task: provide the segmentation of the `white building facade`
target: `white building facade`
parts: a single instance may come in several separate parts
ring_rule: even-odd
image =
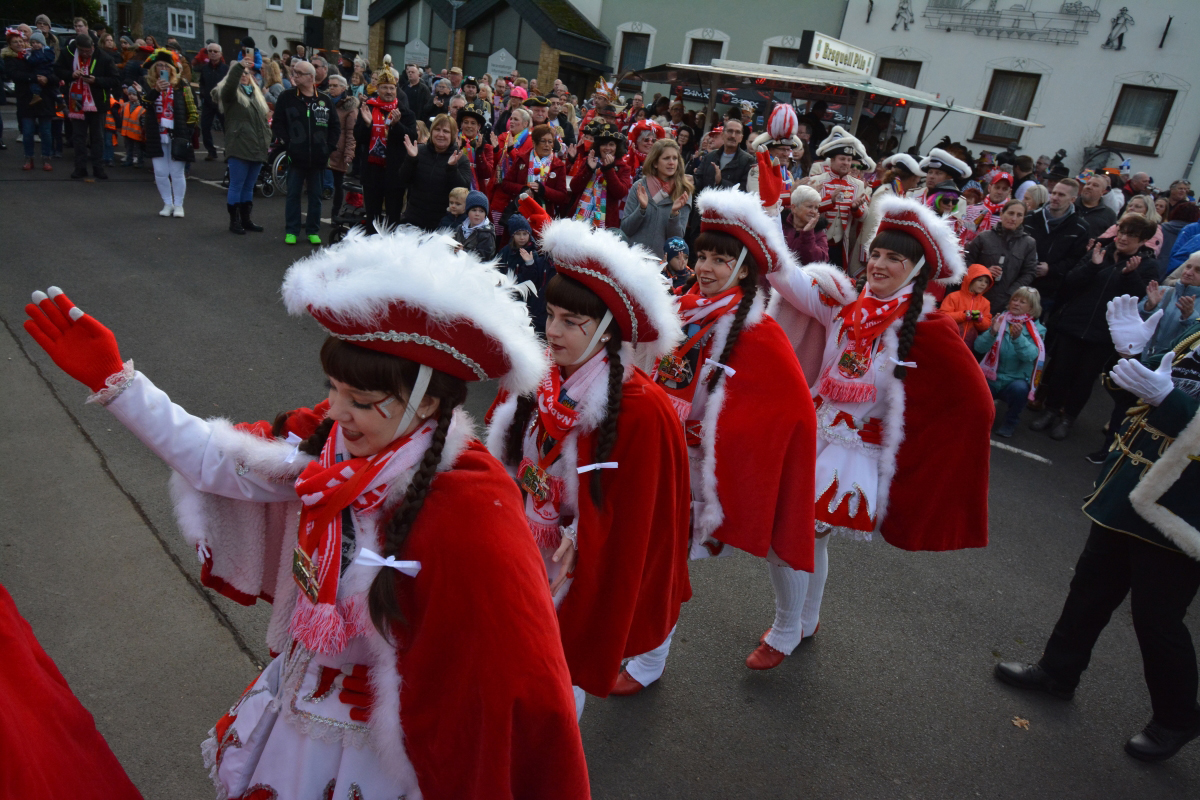
[[[1150,0],[1128,6],[1121,0],[850,0],[838,38],[877,53],[877,75],[967,105],[1043,124],[1044,128],[1021,128],[952,112],[926,140],[924,150],[946,134],[974,150],[999,151],[1011,143],[1033,158],[1065,148],[1069,168],[1079,168],[1089,147],[1112,147],[1130,160],[1133,171],[1147,171],[1161,187],[1184,174],[1200,140],[1200,92],[1192,89],[1200,75],[1200,3],[1195,0]],[[916,143],[920,114],[910,114],[902,148]],[[931,112],[930,129],[940,115]]]
[[[305,20],[309,18],[320,18],[323,0],[206,0],[204,10],[204,36],[218,41],[227,55],[239,46],[241,38],[247,35],[252,37],[258,49],[267,57],[286,49],[294,52],[295,45],[304,41]],[[368,40],[367,7],[370,0],[345,0],[342,20],[340,52],[366,55]]]

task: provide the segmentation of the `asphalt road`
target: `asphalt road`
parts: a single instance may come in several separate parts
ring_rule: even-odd
[[[752,673],[741,663],[772,619],[772,595],[764,563],[743,556],[691,565],[695,597],[684,609],[662,681],[635,698],[588,699],[582,724],[595,798],[859,797],[864,798],[1194,798],[1200,794],[1200,743],[1163,765],[1147,766],[1125,756],[1121,745],[1151,714],[1127,605],[1114,615],[1073,702],[1021,694],[993,681],[997,660],[1036,660],[1059,611],[1088,527],[1078,508],[1096,470],[1081,457],[1097,446],[1108,403],[1097,393],[1070,440],[1059,444],[1023,428],[1010,443],[1052,463],[993,448],[991,468],[991,544],[986,549],[948,554],[910,554],[884,544],[834,540],[821,631],[772,672]],[[0,231],[6,254],[0,279],[0,350],[10,421],[0,443],[10,457],[0,479],[0,576],[147,798],[211,798],[197,748],[211,726],[266,660],[264,607],[243,608],[198,588],[196,559],[176,532],[163,465],[98,407],[81,404],[88,391],[61,374],[20,328],[30,290],[59,284],[84,309],[112,328],[126,357],[193,414],[244,420],[265,418],[321,398],[320,335],[312,321],[287,317],[278,294],[283,271],[310,248],[283,246],[283,198],[255,201],[255,218],[268,232],[236,237],[228,233],[223,190],[190,180],[184,220],[157,217],[161,204],[148,172],[112,167],[109,182],[68,181],[70,162],[55,162],[55,173],[23,173],[6,106],[8,151],[0,154]],[[222,164],[195,163],[193,178],[219,181]],[[493,387],[474,386],[468,406],[481,414]],[[955,447],[954,429],[923,431]]]

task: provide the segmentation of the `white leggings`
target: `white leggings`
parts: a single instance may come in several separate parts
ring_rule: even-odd
[[[161,138],[164,156],[151,159],[157,186],[164,204],[182,207],[186,189],[185,162],[173,160],[170,154],[170,135],[163,133]]]

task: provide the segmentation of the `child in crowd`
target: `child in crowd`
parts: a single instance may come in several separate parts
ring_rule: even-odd
[[[438,225],[439,229],[443,228],[454,229],[460,227],[466,218],[466,209],[465,205],[469,191],[468,187],[454,187],[449,194],[447,213]]]
[[[140,168],[142,164],[142,148],[144,137],[142,126],[142,118],[145,110],[138,91],[134,86],[126,86],[124,90],[126,98],[122,103],[120,133],[124,139],[126,152],[124,166],[134,166]]]
[[[44,35],[38,30],[30,35],[30,46],[19,53],[19,57],[24,59],[34,75],[47,77],[47,82],[43,85],[36,83],[32,84],[33,90],[29,105],[36,106],[44,103],[53,108],[57,100],[59,80],[54,70],[55,56],[54,51],[46,45]]]
[[[992,320],[989,300],[982,295],[992,286],[994,280],[988,268],[980,264],[972,264],[969,269],[960,289],[947,295],[941,304],[940,310],[945,313],[958,325],[960,333],[970,346],[977,335],[987,330],[991,326]]]
[[[1005,417],[997,432],[1000,437],[1008,438],[1014,435],[1021,414],[1040,379],[1045,360],[1044,334],[1046,328],[1037,320],[1042,311],[1039,291],[1030,287],[1022,287],[1013,292],[1006,311],[997,315],[994,322],[974,342],[974,350],[982,359],[981,366],[993,397],[1002,400],[1007,406]]]
[[[509,242],[498,254],[498,267],[517,280],[518,285],[527,285],[525,299],[536,332],[544,335],[547,316],[544,289],[556,272],[548,260],[531,241],[532,233],[530,223],[522,214],[514,214],[508,222]]]
[[[688,246],[681,237],[672,237],[667,240],[664,249],[666,257],[664,275],[670,280],[673,290],[679,290],[688,284],[693,273],[688,264],[690,254]]]
[[[493,258],[496,254],[496,235],[489,217],[489,205],[486,196],[478,190],[468,192],[465,202],[466,218],[454,231],[454,237],[466,251],[474,253],[484,260]]]

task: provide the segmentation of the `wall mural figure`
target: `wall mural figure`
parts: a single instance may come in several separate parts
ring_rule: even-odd
[[[912,8],[912,0],[899,0],[895,21],[891,29],[892,31],[896,31],[898,25],[903,24],[905,32],[909,30],[909,25],[915,21],[915,19]]]
[[[1103,43],[1102,48],[1118,51],[1125,49],[1123,43],[1124,36],[1130,26],[1135,24],[1133,17],[1128,12],[1128,7],[1122,7],[1116,17],[1111,19],[1112,26],[1105,42]]]
[[[1096,8],[1098,0],[1005,0],[1007,7],[1000,10],[998,0],[955,0],[929,0],[923,13],[927,28],[970,33],[977,36],[1013,39],[1059,45],[1073,45],[1078,43],[1080,37],[1087,35],[1089,25],[1100,21],[1101,17]],[[911,9],[911,0],[901,0],[901,10]],[[896,17],[899,24],[901,11]],[[1044,6],[1035,11],[1037,5]]]

